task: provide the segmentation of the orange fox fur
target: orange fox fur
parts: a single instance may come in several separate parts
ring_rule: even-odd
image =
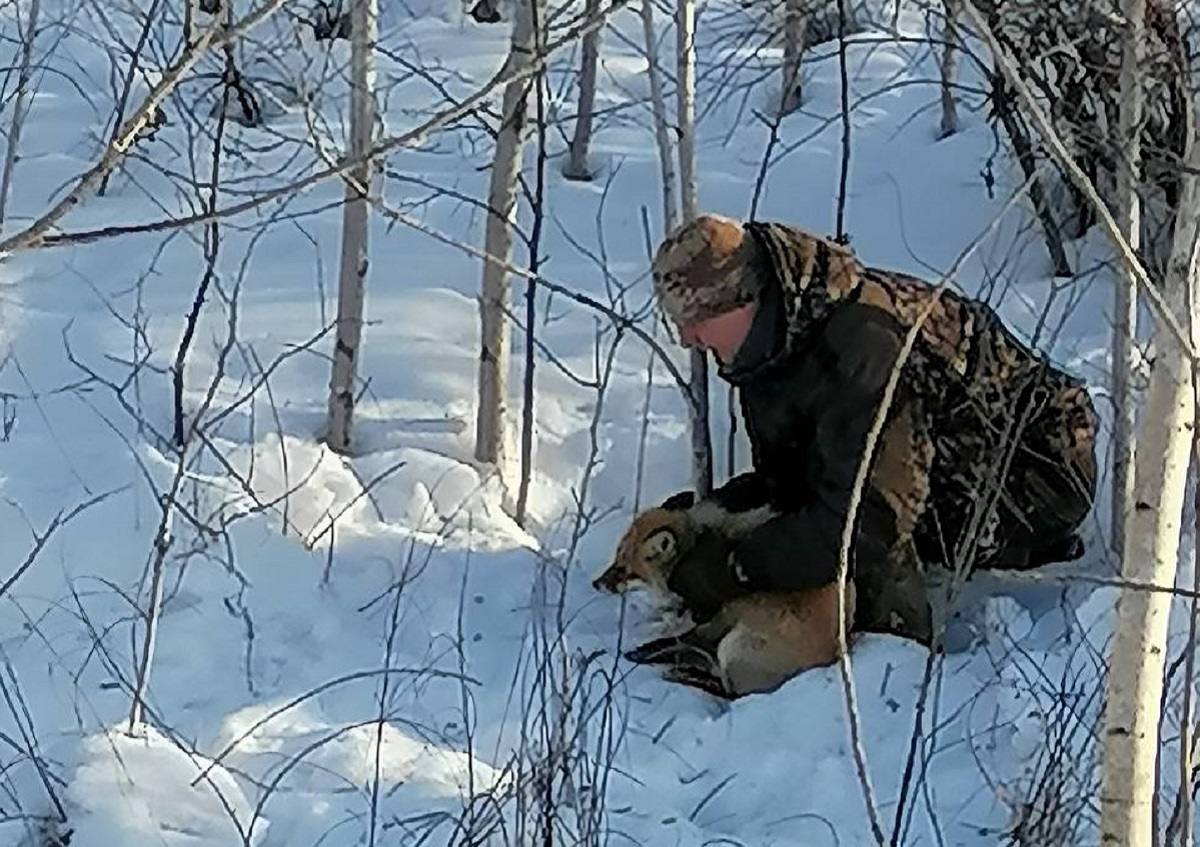
[[[715,617],[678,635],[649,642],[627,654],[635,661],[675,663],[674,679],[713,689],[682,668],[699,658],[715,683],[715,693],[732,697],[774,689],[803,670],[832,663],[838,659],[837,583],[812,590],[786,593],[759,593],[734,598],[724,605]],[[736,538],[772,516],[768,510],[732,514],[709,502],[702,502],[687,509],[652,508],[637,515],[619,543],[613,563],[594,583],[597,588],[619,594],[640,586],[648,590],[662,609],[678,608],[682,603],[666,586],[674,565],[693,548],[701,528],[718,529]],[[855,598],[853,582],[847,582],[844,612],[848,627],[854,616]]]

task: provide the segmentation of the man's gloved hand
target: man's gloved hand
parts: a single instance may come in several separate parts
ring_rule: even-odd
[[[682,599],[686,608],[699,621],[710,619],[726,603],[750,592],[750,587],[734,556],[735,544],[723,535],[706,530],[698,535],[693,549],[677,563],[667,581],[668,588]]]

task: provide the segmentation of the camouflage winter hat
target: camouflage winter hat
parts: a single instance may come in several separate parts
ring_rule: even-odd
[[[665,312],[676,324],[686,324],[707,319],[754,301],[761,287],[758,265],[758,250],[754,240],[737,221],[717,215],[703,215],[677,229],[663,240],[652,263],[655,291]]]

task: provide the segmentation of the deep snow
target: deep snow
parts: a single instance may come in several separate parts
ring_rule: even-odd
[[[327,181],[288,201],[224,223],[219,284],[206,305],[186,369],[190,410],[203,402],[229,325],[229,298],[238,290],[238,341],[209,413],[225,415],[183,486],[190,515],[229,531],[205,537],[177,513],[148,701],[155,727],[138,739],[124,735],[132,672],[132,597],[142,598],[159,515],[154,490],[167,486],[176,460],[155,434],[170,431],[169,365],[204,266],[198,232],[139,235],[11,256],[0,269],[0,390],[17,419],[0,452],[0,580],[16,569],[59,510],[114,492],[58,529],[3,599],[0,639],[7,692],[25,699],[52,788],[67,810],[73,845],[345,845],[365,843],[373,801],[383,843],[451,842],[468,797],[478,825],[498,814],[494,843],[515,838],[517,761],[538,745],[546,690],[570,684],[568,735],[576,783],[560,797],[567,820],[603,789],[610,844],[853,845],[871,843],[836,668],[808,672],[775,693],[724,705],[616,659],[618,646],[645,633],[643,606],[596,595],[590,587],[630,514],[647,363],[645,346],[627,336],[616,353],[599,423],[581,538],[574,503],[591,453],[596,394],[538,357],[536,465],[529,533],[503,512],[501,485],[471,462],[479,260],[403,225],[374,220],[356,457],[344,460],[321,446],[330,336],[317,337],[334,315],[341,187]],[[987,296],[1026,338],[1049,298],[1051,316],[1038,340],[1058,362],[1102,385],[1105,368],[1107,285],[1101,269],[1057,293],[1027,208],[1003,209],[1018,180],[979,113],[963,107],[963,131],[936,141],[937,61],[926,45],[867,31],[848,50],[855,107],[847,223],[857,252],[870,263],[936,278],[979,235],[984,239],[956,276],[964,291]],[[1098,670],[1115,593],[1082,585],[1013,586],[994,579],[970,607],[962,648],[938,664],[919,755],[906,844],[999,844],[1034,785],[1055,767],[1068,799],[1060,814],[1087,829],[1093,728]],[[660,236],[658,176],[636,12],[620,11],[604,34],[594,183],[567,183],[558,172],[564,137],[552,130],[543,271],[551,279],[602,298],[622,284],[631,310],[649,297],[642,206]],[[768,131],[754,113],[769,103],[779,51],[713,43],[719,29],[746,14],[711,5],[701,10],[700,191],[704,209],[746,215]],[[28,220],[92,160],[107,112],[107,64],[79,31],[65,34],[35,97],[16,177],[9,230]],[[812,51],[802,112],[785,119],[758,215],[831,231],[840,152],[837,56],[828,46]],[[881,815],[890,832],[927,656],[923,648],[886,636],[862,636],[852,653],[866,755]],[[477,131],[445,134],[389,158],[388,169],[423,181],[387,180],[386,197],[431,228],[472,245],[483,244],[480,210],[428,185],[483,199],[490,146]],[[506,30],[461,20],[457,9],[385,14],[384,43],[410,43],[460,96],[502,62]],[[687,440],[682,400],[660,365],[651,395],[643,505],[687,486]],[[180,196],[141,159],[63,222],[67,230],[152,220],[181,209]],[[614,336],[603,320],[556,296],[538,336],[565,368],[594,381]],[[286,143],[225,167],[240,191],[269,184],[305,136],[304,116],[294,109],[271,123]],[[5,748],[3,815],[54,813],[37,768]],[[438,101],[431,85],[412,76],[389,89],[388,131],[413,124]],[[179,119],[137,151],[167,168],[193,168]],[[107,385],[84,381],[81,366],[115,384],[129,376],[131,358],[149,359],[123,396],[148,425],[140,428]],[[713,384],[717,473],[725,475],[726,389]],[[571,55],[561,55],[551,78],[563,113],[572,113]],[[0,843],[35,845],[26,821],[0,822]],[[1074,245],[1080,268],[1102,263],[1105,247],[1096,237]],[[0,709],[0,730],[19,741],[21,705]],[[242,143],[266,145],[266,132],[230,128]],[[1060,727],[1071,731],[1063,761],[1050,761]],[[512,411],[518,411],[521,340],[516,338]],[[82,9],[64,12],[83,32],[95,21]],[[240,402],[273,363],[267,390]],[[85,99],[69,77],[88,76],[95,87]],[[921,15],[905,13],[906,32],[924,32]],[[537,663],[562,625],[549,669]],[[1096,544],[1083,569],[1106,566]],[[203,178],[208,159],[202,143],[193,166]],[[208,104],[213,94],[188,86],[186,96]]]

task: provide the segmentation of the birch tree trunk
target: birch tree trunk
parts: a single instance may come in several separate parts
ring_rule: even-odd
[[[941,87],[941,113],[940,138],[946,138],[958,131],[958,123],[957,106],[953,91],[953,85],[957,70],[957,54],[959,37],[958,28],[958,5],[956,0],[944,0],[943,9],[945,17],[943,32],[943,51],[940,65]]]
[[[601,28],[593,28],[583,36],[577,114],[567,162],[563,172],[567,180],[590,181],[592,177],[588,156],[592,131],[597,71]],[[600,14],[600,0],[586,0],[586,17],[591,20]]]
[[[1120,273],[1115,287],[1111,368],[1114,411],[1113,457],[1113,482],[1111,507],[1112,549],[1118,553],[1124,550],[1127,521],[1134,502],[1135,452],[1133,440],[1136,413],[1131,384],[1136,365],[1134,339],[1137,321],[1136,280],[1128,271]],[[1144,20],[1146,0],[1122,0],[1122,14],[1126,22],[1120,78],[1120,110],[1118,126],[1117,221],[1123,235],[1132,249],[1137,250],[1140,239],[1140,202],[1138,194],[1140,163],[1140,131],[1142,120],[1142,95],[1139,75],[1144,51]]]
[[[350,449],[352,422],[363,319],[364,291],[368,268],[369,194],[373,179],[373,163],[364,158],[370,149],[376,119],[374,94],[375,78],[374,50],[378,37],[378,0],[354,0],[351,10],[351,77],[349,159],[364,159],[347,173],[343,214],[343,231],[340,263],[338,312],[329,401],[329,422],[327,442],[333,451],[344,452]]]
[[[699,215],[697,184],[695,170],[695,0],[679,0],[676,10],[677,64],[677,113],[679,170],[681,183],[681,201],[683,222],[690,222]]]
[[[507,386],[511,355],[511,330],[505,310],[509,299],[509,273],[498,264],[485,259],[482,272],[481,321],[481,347],[478,385],[479,399],[476,427],[476,459],[496,466],[504,479],[506,458],[505,425],[507,418]],[[487,220],[485,230],[485,250],[488,256],[507,262],[511,257],[513,217],[515,213],[530,81],[519,79],[506,84],[502,100],[501,119],[490,176]],[[510,51],[506,64],[509,70],[517,73],[534,62],[534,0],[519,0],[515,7]]]
[[[537,321],[536,298],[541,256],[541,238],[546,212],[545,196],[546,188],[547,135],[545,66],[533,78],[536,94],[536,133],[537,141],[534,191],[531,204],[533,216],[528,245],[530,278],[526,279],[525,300],[524,376],[522,390],[523,400],[520,439],[520,473],[513,517],[519,526],[525,528],[529,489],[534,470],[533,463],[534,427],[536,412],[535,404],[536,330]],[[540,7],[533,5],[533,19],[534,43],[538,53],[545,51],[542,37],[545,33],[540,16]],[[589,18],[598,10],[594,9],[589,12]]]
[[[684,223],[694,221],[699,213],[695,167],[695,0],[678,0],[676,20],[677,30],[677,77],[678,119],[682,218]],[[689,388],[691,400],[689,412],[692,454],[693,484],[697,497],[705,497],[712,491],[713,479],[711,438],[709,427],[708,364],[705,352],[695,348],[690,355]]]
[[[30,94],[29,90],[32,73],[32,60],[34,41],[36,36],[40,9],[40,0],[31,0],[27,26],[22,38],[22,48],[17,90],[11,125],[7,141],[3,172],[0,178],[0,227],[2,227],[6,217],[8,199],[10,195],[13,175],[17,161],[20,139],[27,113]]]
[[[665,100],[659,63],[652,0],[642,0],[641,14],[648,66],[647,70],[651,94],[651,104],[659,157],[663,197],[663,223],[665,232],[670,233],[677,227],[679,220],[677,200],[676,173],[667,121]]]
[[[1106,692],[1101,809],[1101,844],[1125,847],[1150,847],[1154,842],[1153,800],[1161,697],[1171,594],[1125,588],[1118,602]],[[1191,361],[1174,334],[1160,330],[1156,335],[1157,354],[1151,375],[1142,426],[1135,443],[1134,506],[1127,516],[1121,574],[1125,580],[1174,586],[1189,455],[1195,418]],[[1175,318],[1189,328],[1200,257],[1200,199],[1194,170],[1184,178],[1163,295]],[[1195,169],[1199,164],[1193,119],[1188,121],[1187,166]],[[1190,341],[1195,346],[1198,333],[1192,328]]]
[[[784,51],[782,69],[780,107],[780,115],[786,115],[796,110],[801,102],[801,66],[803,52],[805,48],[806,20],[802,10],[803,0],[785,0],[784,35]]]

